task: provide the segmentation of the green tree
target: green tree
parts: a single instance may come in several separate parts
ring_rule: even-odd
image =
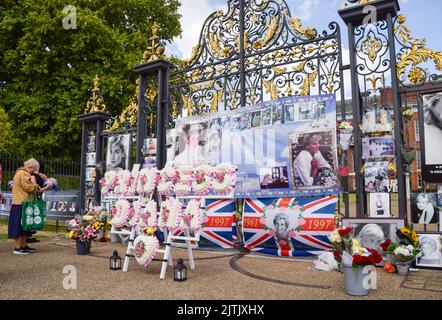
[[[8,151],[11,147],[13,143],[13,135],[12,126],[4,109],[0,106],[0,152],[3,152]]]
[[[67,2],[63,0],[1,0],[0,5],[0,103],[6,110],[14,129],[14,135],[18,141],[14,147],[14,152],[24,156],[31,154],[37,157],[53,157],[79,160],[81,129],[76,116],[84,112],[86,102],[91,96],[92,80],[97,73],[101,79],[100,90],[108,110],[114,115],[118,115],[127,104],[135,89],[136,75],[133,71],[133,67],[140,63],[143,51],[147,48],[152,26],[155,21],[159,26],[159,35],[161,39],[169,41],[182,32],[177,11],[180,4],[178,0],[71,0]],[[68,3],[76,8],[76,29],[65,29],[62,22],[71,17],[62,11]]]

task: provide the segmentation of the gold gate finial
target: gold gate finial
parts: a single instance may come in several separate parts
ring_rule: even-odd
[[[86,113],[99,112],[103,112],[107,109],[103,101],[103,99],[100,95],[100,88],[99,90],[100,79],[98,75],[95,75],[95,79],[94,77],[93,82],[92,97],[87,101],[86,105],[86,109],[85,111]]]
[[[142,63],[150,62],[166,58],[164,54],[165,50],[164,46],[160,43],[158,33],[158,23],[154,22],[151,29],[152,31],[152,35],[149,39],[151,44],[144,53]]]

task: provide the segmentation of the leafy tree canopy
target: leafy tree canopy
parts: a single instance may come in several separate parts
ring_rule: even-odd
[[[92,81],[96,73],[101,77],[100,90],[108,110],[114,115],[118,115],[127,104],[134,92],[136,76],[132,68],[140,62],[143,51],[149,46],[148,39],[151,35],[151,27],[155,21],[159,27],[158,32],[161,39],[169,41],[181,33],[178,10],[180,4],[178,0],[71,0],[67,2],[62,0],[0,0],[0,104],[6,111],[12,124],[17,142],[12,149],[16,154],[26,156],[31,154],[36,157],[79,159],[81,128],[76,116],[84,112],[86,101],[91,97]],[[64,29],[63,24],[74,11],[62,12],[68,3],[76,9],[76,29]],[[68,21],[71,27],[74,19]],[[5,133],[0,125],[1,135]]]

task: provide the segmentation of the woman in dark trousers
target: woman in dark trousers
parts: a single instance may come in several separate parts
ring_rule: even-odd
[[[8,226],[8,238],[15,240],[15,247],[12,254],[22,255],[26,255],[31,252],[30,248],[26,246],[26,235],[21,225],[22,207],[22,202],[27,200],[28,196],[32,200],[34,196],[34,191],[38,191],[40,188],[37,184],[35,178],[32,174],[36,169],[38,162],[34,159],[30,159],[24,163],[24,167],[20,167],[16,172],[14,176],[12,190],[12,204],[9,217]]]

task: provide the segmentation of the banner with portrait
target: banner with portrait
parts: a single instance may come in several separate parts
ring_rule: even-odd
[[[418,100],[419,116],[421,160],[422,164],[422,177],[425,182],[430,183],[442,183],[442,152],[440,152],[440,141],[442,141],[442,92],[425,94],[419,96]]]
[[[121,134],[109,136],[108,139],[107,149],[106,156],[106,171],[114,171],[129,170],[129,163],[131,151],[131,134],[130,133],[126,134]]]
[[[296,198],[275,198],[245,199],[244,204],[243,219],[242,223],[244,244],[249,250],[262,253],[281,256],[305,256],[318,255],[325,251],[333,250],[333,247],[329,241],[328,236],[334,229],[334,213],[338,198],[335,195],[321,198],[306,198],[302,197]]]
[[[336,101],[334,95],[323,95],[306,97],[291,97],[225,112],[213,113],[176,119],[176,134],[173,140],[173,159],[167,159],[176,166],[205,164],[230,163],[238,167],[235,198],[266,197],[314,196],[341,193],[337,173],[336,112]]]

